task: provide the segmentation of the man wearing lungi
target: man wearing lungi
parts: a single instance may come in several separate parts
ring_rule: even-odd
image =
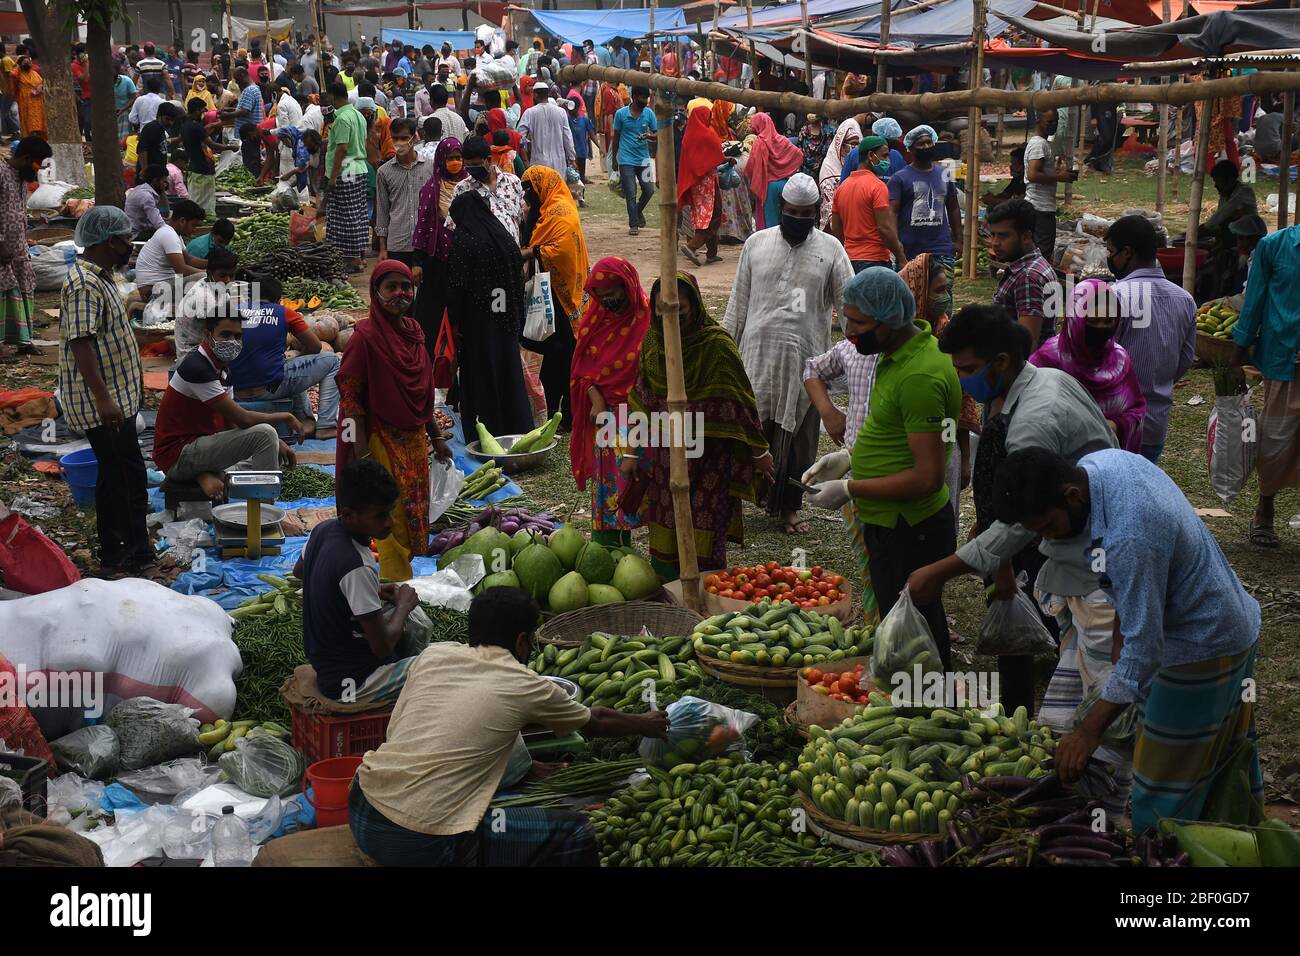
[[[369,220],[367,200],[367,125],[363,116],[350,102],[346,86],[337,80],[328,87],[335,107],[327,148],[328,197],[326,239],[337,247],[353,272],[362,271],[365,252],[369,242]]]

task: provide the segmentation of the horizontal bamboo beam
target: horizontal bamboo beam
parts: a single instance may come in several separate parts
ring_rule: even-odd
[[[1227,65],[1250,65],[1257,61],[1266,61],[1278,57],[1300,57],[1300,48],[1253,51],[1219,56],[1204,56],[1165,61],[1125,63],[1122,67],[1122,71],[1145,70],[1181,70],[1220,67]],[[1279,68],[1284,68],[1286,64],[1275,64]]]
[[[738,89],[719,83],[688,80],[588,64],[577,64],[561,68],[560,78],[571,83],[590,79],[641,86],[682,95],[720,99],[753,107],[841,118],[868,112],[911,111],[926,114],[975,106],[985,109],[1006,108],[1016,110],[1031,107],[1040,112],[1065,107],[1134,101],[1181,106],[1204,100],[1300,90],[1300,72],[1262,72],[1208,81],[1157,86],[1111,83],[1042,91],[1014,91],[985,88],[938,93],[910,94],[875,93],[864,97],[831,101],[795,94]]]

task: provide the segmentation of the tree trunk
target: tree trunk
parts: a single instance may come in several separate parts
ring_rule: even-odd
[[[125,182],[123,172],[122,155],[119,145],[114,89],[115,73],[112,61],[111,38],[111,24],[100,24],[92,17],[87,26],[87,45],[90,64],[92,91],[92,156],[94,171],[96,203],[123,207],[125,199]]]
[[[31,34],[39,49],[39,63],[45,90],[48,139],[53,151],[52,164],[54,175],[59,180],[81,186],[88,186],[79,121],[79,96],[71,75],[69,56],[72,41],[69,28],[71,6],[69,0],[53,0],[48,5],[42,0],[29,0],[24,6],[24,15]]]

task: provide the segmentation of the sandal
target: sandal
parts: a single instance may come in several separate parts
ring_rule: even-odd
[[[783,530],[786,535],[807,534],[810,530],[810,525],[808,521],[804,520],[795,520],[797,521],[784,523]]]
[[[711,264],[718,263],[724,261],[722,256],[710,256],[706,257],[705,264]]]
[[[1278,537],[1271,527],[1252,524],[1249,534],[1249,540],[1252,545],[1260,548],[1271,549],[1278,548],[1280,544]]]
[[[691,249],[688,245],[682,244],[679,248],[683,255],[696,266],[701,266],[702,264],[695,251]]]

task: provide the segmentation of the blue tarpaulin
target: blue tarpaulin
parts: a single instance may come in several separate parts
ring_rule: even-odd
[[[390,44],[395,40],[405,45],[413,45],[418,52],[425,44],[432,46],[435,50],[440,49],[442,43],[446,42],[451,44],[453,50],[460,51],[473,49],[476,37],[473,31],[434,31],[386,28],[382,30],[382,40],[385,45]]]
[[[628,10],[605,10],[529,11],[543,29],[565,41],[579,44],[588,38],[602,44],[615,37],[630,38],[640,37],[650,32],[650,9],[632,9]],[[669,29],[681,29],[682,33],[677,39],[685,40],[693,38],[684,11],[679,8],[657,8],[653,27],[658,34]],[[658,41],[669,37],[656,37]]]
[[[818,20],[835,20],[868,14],[871,10],[881,8],[882,0],[808,0],[808,10],[811,26],[816,29]],[[752,9],[754,27],[797,23],[801,21],[801,5],[797,2]],[[747,29],[748,15],[742,12],[721,17],[718,22],[719,26],[726,29]]]

